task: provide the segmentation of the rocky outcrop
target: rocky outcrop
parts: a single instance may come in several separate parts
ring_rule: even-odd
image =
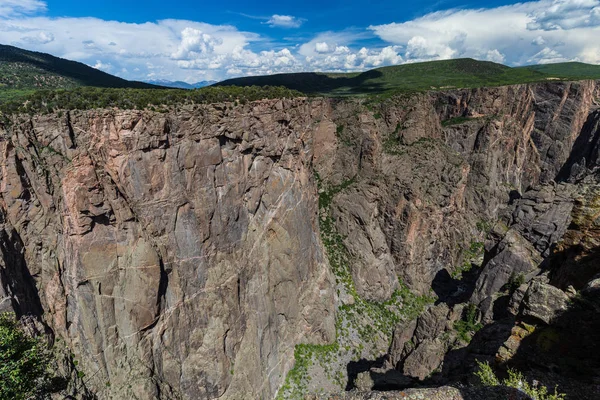
[[[319,238],[316,188],[311,170],[314,113],[322,112],[324,104],[297,100],[257,103],[232,113],[227,107],[207,106],[184,109],[171,115],[131,111],[70,112],[67,116],[38,116],[8,127],[2,146],[2,286],[18,313],[39,315],[74,352],[80,368],[90,377],[86,384],[101,398],[208,398],[273,397],[292,362],[294,345],[300,342],[327,343],[334,339],[334,284]]]
[[[409,400],[419,400],[423,399],[434,400],[503,400],[507,399],[522,400],[529,399],[529,397],[515,389],[497,386],[499,387],[474,388],[464,387],[459,388],[451,387],[446,387],[423,389],[409,389],[401,391],[379,392],[350,392],[342,395],[320,396],[308,397],[308,400]]]
[[[453,325],[464,316],[465,300],[478,304],[477,321],[492,322],[500,315],[520,314],[525,303],[535,318],[551,323],[560,313],[547,317],[538,298],[564,298],[554,290],[585,286],[587,280],[574,284],[572,267],[539,279],[542,291],[532,289],[528,282],[543,271],[564,243],[565,258],[589,260],[596,248],[596,188],[580,184],[596,172],[595,134],[597,82],[559,82],[400,96],[378,103],[357,99],[287,99],[238,104],[184,106],[163,112],[113,110],[73,111],[34,116],[14,116],[3,129],[1,148],[0,225],[0,308],[38,317],[53,337],[64,339],[88,378],[85,383],[100,399],[237,398],[273,398],[294,364],[294,347],[303,342],[347,352],[326,367],[325,356],[303,372],[318,375],[309,390],[352,388],[352,377],[369,370],[377,358],[383,357],[387,366],[369,375],[385,375],[385,368],[396,368],[396,383],[424,379],[452,364],[447,355],[459,341]],[[438,303],[420,316],[397,318],[395,307],[411,307],[403,282],[416,294],[438,296]],[[354,305],[362,306],[351,318],[364,320],[359,328],[335,314]],[[503,293],[522,273],[524,287]],[[598,273],[591,260],[583,269],[590,278]],[[384,318],[399,324],[384,332]],[[506,341],[488,331],[493,343]],[[343,333],[349,342],[337,343]],[[510,311],[500,306],[512,301]]]

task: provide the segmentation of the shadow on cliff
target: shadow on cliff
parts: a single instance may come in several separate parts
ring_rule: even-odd
[[[530,378],[542,382],[551,388],[558,384],[559,391],[567,394],[568,398],[575,399],[600,399],[600,287],[592,290],[588,290],[575,297],[569,309],[553,321],[551,325],[542,324],[537,326],[534,332],[522,340],[518,350],[507,365],[511,366],[526,373]]]
[[[437,296],[436,305],[440,303],[445,303],[451,306],[468,301],[471,297],[475,289],[475,285],[481,269],[473,268],[471,270],[463,273],[461,279],[453,278],[446,269],[443,269],[438,272],[433,279],[431,288]]]
[[[368,372],[372,383],[372,390],[379,391],[387,391],[404,389],[413,386],[415,382],[414,379],[401,373],[399,370],[385,370],[384,367],[388,356],[382,356],[375,360],[362,359],[358,361],[352,361],[347,365],[348,381],[346,387],[346,391],[359,387],[358,378],[359,374]]]
[[[374,360],[362,359],[348,364],[347,369],[349,379],[345,390],[351,390],[365,383],[358,375],[367,371],[374,391],[403,390],[409,388],[424,387],[455,386],[467,400],[481,397],[473,397],[472,386],[479,383],[474,374],[478,370],[477,361],[493,364],[500,380],[506,378],[508,368],[512,368],[523,373],[530,383],[535,380],[548,387],[550,393],[558,384],[558,392],[567,394],[569,399],[600,399],[600,287],[587,289],[574,298],[567,310],[553,320],[552,324],[548,325],[539,320],[528,317],[513,317],[505,311],[501,315],[508,315],[485,326],[473,336],[472,340],[466,347],[450,350],[444,357],[441,370],[434,373],[422,382],[401,373],[401,363],[396,369],[386,370],[385,365],[387,360],[385,356]],[[513,329],[522,322],[535,327],[534,331],[524,338]],[[496,362],[499,354],[509,360],[503,363]],[[511,343],[512,350],[506,347],[505,343]]]
[[[564,181],[576,181],[585,173],[587,169],[591,169],[598,161],[598,153],[600,141],[600,109],[589,115],[582,129],[573,146],[568,159],[558,173],[556,179],[557,182]]]
[[[474,373],[477,369],[477,361],[487,361],[496,366],[499,378],[506,378],[508,367],[522,372],[530,382],[537,381],[547,386],[551,393],[558,384],[558,391],[566,394],[568,399],[600,399],[600,286],[582,291],[572,299],[568,309],[553,320],[551,325],[530,317],[506,317],[486,326],[475,335],[467,347],[450,351],[444,358],[442,371],[422,383],[428,385],[438,385],[459,382],[467,385],[475,382]],[[514,331],[515,326],[524,323],[534,331],[524,337],[518,331]],[[503,363],[497,363],[497,355],[501,355],[509,360]],[[506,342],[513,350],[504,346]]]
[[[586,249],[580,244],[568,248],[552,255],[548,262],[547,268],[551,271],[550,277],[551,279],[550,283],[555,286],[565,291],[570,284],[577,290],[582,289],[595,276],[600,274],[600,248]]]
[[[2,259],[5,268],[0,268],[0,280],[4,286],[5,293],[11,293],[12,308],[18,317],[29,315],[40,318],[43,312],[38,292],[33,278],[26,264],[23,254],[24,246],[19,236],[14,230],[9,233],[4,230],[0,230],[0,251]],[[4,215],[0,215],[2,222],[4,219]]]

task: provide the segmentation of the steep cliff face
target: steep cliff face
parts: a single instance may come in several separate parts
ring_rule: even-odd
[[[279,395],[292,398],[298,390],[344,390],[355,374],[369,369],[357,361],[372,360],[384,355],[407,376],[423,378],[438,368],[447,349],[440,337],[460,317],[462,308],[453,305],[471,298],[484,307],[516,270],[502,267],[517,259],[520,272],[535,273],[553,245],[565,235],[578,242],[577,233],[567,232],[571,217],[551,225],[573,210],[573,182],[531,197],[545,202],[527,203],[526,189],[539,184],[550,185],[560,173],[575,181],[598,162],[595,117],[600,88],[591,82],[554,83],[410,95],[381,101],[318,99],[270,100],[244,105],[223,104],[178,108],[164,114],[145,111],[100,110],[14,118],[4,128],[1,145],[0,308],[38,316],[55,336],[64,339],[87,376],[85,383],[99,398],[274,398],[293,365],[296,344],[326,345],[331,359],[304,365]],[[445,303],[431,308],[415,323],[415,312],[406,312],[411,302],[402,281],[416,294],[433,294]],[[508,233],[499,231],[502,243],[483,242],[492,226],[515,208],[519,223]],[[471,267],[486,262],[472,292],[467,288]],[[556,274],[557,282],[567,281],[568,271]]]
[[[314,118],[325,104],[296,101],[258,103],[234,110],[218,106],[197,107],[166,115],[128,111],[72,112],[61,117],[53,114],[15,122],[2,144],[3,168],[2,190],[3,288],[17,311],[41,316],[57,336],[65,339],[89,378],[88,384],[100,398],[208,398],[273,397],[293,360],[293,347],[298,342],[326,343],[333,340],[334,297],[332,277],[320,244],[317,214],[316,188],[311,170]]]

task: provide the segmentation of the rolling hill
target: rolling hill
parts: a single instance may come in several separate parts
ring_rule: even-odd
[[[565,63],[546,64],[523,67],[521,68],[543,73],[551,76],[563,79],[600,79],[600,65],[595,65],[578,62],[567,62]]]
[[[82,86],[109,87],[114,88],[156,88],[156,86],[145,83],[125,80],[93,68],[82,63],[68,60],[53,56],[49,54],[29,51],[6,45],[0,45],[0,92],[9,89],[23,91],[28,91],[40,89],[72,88]]]
[[[600,79],[600,66],[577,63],[569,63],[531,66],[515,68],[491,62],[468,59],[447,60],[383,67],[360,73],[333,74],[329,73],[295,73],[230,79],[216,84],[220,86],[233,85],[237,86],[264,85],[283,86],[309,94],[336,95],[375,94],[391,91],[418,91],[434,89],[494,86],[544,81],[550,79]]]

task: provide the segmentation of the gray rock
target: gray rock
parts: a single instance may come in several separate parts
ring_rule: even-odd
[[[560,82],[426,93],[391,98],[377,105],[380,119],[359,100],[303,99],[266,100],[244,105],[223,104],[183,106],[165,113],[111,109],[13,117],[11,126],[1,126],[0,251],[0,307],[35,316],[72,350],[82,371],[95,378],[85,382],[99,398],[186,398],[203,399],[273,398],[293,364],[294,346],[299,343],[325,344],[335,341],[336,285],[319,232],[318,192],[314,172],[318,172],[324,190],[355,180],[330,198],[333,224],[350,254],[349,268],[359,297],[379,301],[387,299],[398,286],[398,277],[418,294],[428,294],[435,278],[462,267],[472,244],[486,240],[480,221],[492,223],[510,208],[511,227],[483,270],[473,298],[487,300],[517,271],[533,277],[541,260],[557,242],[569,223],[569,185],[544,186],[508,207],[511,196],[551,181],[565,164],[599,94],[596,82]],[[396,335],[394,352],[406,348],[408,332],[418,330],[419,346],[404,359],[405,371],[421,380],[439,366],[446,348],[437,337],[453,317],[440,305]],[[581,226],[595,214],[592,190],[574,209],[572,225]],[[594,153],[575,159],[573,172],[595,169]],[[593,249],[595,241],[567,232],[571,240]],[[456,116],[469,116],[471,120],[457,125],[440,123]],[[542,307],[532,291],[531,313]],[[340,292],[346,305],[359,300]]]
[[[570,301],[568,295],[561,290],[553,286],[536,281],[533,281],[529,287],[523,300],[523,307],[522,315],[528,317],[534,317],[549,325],[555,318],[559,316],[568,309]]]
[[[439,368],[444,358],[446,348],[441,340],[434,340],[428,339],[417,346],[416,349],[409,354],[404,361],[402,372],[408,376],[423,380]]]

